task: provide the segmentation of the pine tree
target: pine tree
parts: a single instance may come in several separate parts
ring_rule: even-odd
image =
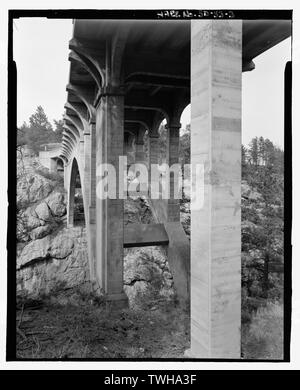
[[[252,164],[256,166],[258,165],[258,138],[256,137],[254,138],[253,138],[249,146],[249,153],[251,161]]]
[[[262,136],[259,140],[259,152],[260,158],[264,152],[264,164],[256,167],[255,163],[257,139],[253,139],[250,145],[249,153],[251,156],[251,164],[247,166],[246,175],[246,179],[251,188],[259,193],[261,198],[255,201],[247,200],[243,200],[242,217],[249,227],[243,230],[242,246],[244,263],[243,267],[244,277],[243,284],[247,287],[249,295],[254,294],[250,287],[255,285],[255,295],[264,298],[268,298],[270,291],[280,291],[280,279],[277,275],[272,274],[270,270],[274,264],[283,264],[283,192],[284,188],[283,183],[283,152],[279,148],[275,148],[273,143],[268,139],[263,140]]]
[[[35,113],[30,116],[29,120],[30,125],[25,133],[26,143],[37,155],[42,144],[52,143],[57,141],[56,135],[42,107],[38,106]]]
[[[63,119],[59,119],[61,120],[54,120],[55,128],[55,132],[56,142],[61,142],[62,140],[62,134],[64,130],[64,126],[63,128],[64,123]]]
[[[263,137],[259,137],[258,142],[258,151],[259,163],[260,165],[264,165],[265,163],[265,141]]]
[[[38,106],[35,113],[31,115],[31,116],[29,119],[30,127],[34,128],[38,128],[42,129],[43,128],[46,130],[53,130],[51,125],[48,120],[47,116],[44,111],[44,109],[40,106]]]

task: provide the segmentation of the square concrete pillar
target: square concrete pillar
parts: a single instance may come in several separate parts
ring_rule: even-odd
[[[170,199],[151,199],[152,209],[158,222],[163,223],[169,239],[168,250],[168,261],[173,278],[177,298],[179,302],[185,306],[189,303],[190,295],[189,287],[190,261],[190,251],[189,242],[184,230],[180,222],[180,213],[179,200],[174,198],[174,188],[176,185],[173,174],[170,177]],[[179,151],[179,124],[172,126],[168,126],[167,149],[167,163],[169,166],[178,163]],[[151,164],[159,164],[159,138],[152,135],[149,138],[149,159]]]
[[[146,163],[146,155],[144,149],[144,142],[142,141],[136,141],[135,144],[135,163],[142,164],[148,165]]]
[[[96,154],[95,131],[95,123],[91,121],[88,125],[83,134],[84,140],[84,185],[83,187],[85,191],[85,212],[87,235],[87,239],[89,263],[90,279],[93,284],[95,280],[96,252],[96,199],[95,189],[96,185]]]
[[[96,221],[96,166],[96,124],[94,120],[91,120],[89,124],[90,130],[90,141],[89,145],[90,149],[89,153],[90,165],[89,170],[90,168],[90,181],[89,185],[90,187],[90,191],[89,196],[90,194],[89,205],[89,222],[95,225]],[[98,158],[100,158],[99,155]]]
[[[158,164],[159,162],[159,136],[156,132],[155,134],[149,134],[148,140],[149,150],[149,169],[151,168],[151,164]]]
[[[167,162],[170,168],[171,168],[173,164],[179,164],[179,133],[181,125],[177,123],[177,125],[166,125],[167,131]],[[170,177],[170,198],[167,203],[167,218],[169,222],[180,222],[180,208],[179,199],[176,199],[175,194],[178,188],[178,180],[173,173]]]
[[[97,187],[96,186],[96,270],[99,286],[105,294],[107,301],[116,301],[122,305],[127,303],[127,297],[123,291],[123,199],[119,199],[119,175],[124,173],[119,172],[119,156],[123,156],[124,144],[124,97],[120,95],[114,95],[110,94],[101,97],[100,103],[97,109],[96,118],[96,168],[98,171],[100,163],[108,163],[114,166],[117,176],[116,191],[117,195],[117,199],[100,199]],[[101,178],[96,171],[97,186],[99,182]]]
[[[151,198],[151,202],[153,207],[153,211],[155,214],[156,219],[160,222],[166,222],[168,217],[167,210],[168,200],[160,199],[161,195],[161,186],[158,186],[157,177],[152,177],[152,164],[160,164],[160,155],[159,134],[156,132],[152,134],[149,134],[148,141],[149,154],[148,158],[149,164],[149,187],[148,185],[149,193],[149,197]],[[151,183],[154,185],[151,187]]]
[[[191,158],[192,168],[199,164],[204,166],[204,179],[200,191],[204,197],[203,203],[199,206],[194,199],[191,204],[191,349],[187,356],[199,358],[240,358],[241,290],[241,216],[240,212],[241,194],[241,85],[242,63],[242,20],[216,20],[205,21],[191,20]]]
[[[85,130],[83,135],[84,145],[83,167],[83,170],[84,176],[81,180],[83,181],[82,186],[82,187],[84,191],[84,202],[85,220],[87,226],[89,222],[89,215],[90,193],[90,189],[91,173],[90,166],[91,160],[90,156],[91,144],[91,137],[90,133]]]

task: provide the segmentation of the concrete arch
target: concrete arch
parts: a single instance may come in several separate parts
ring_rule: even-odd
[[[64,133],[63,136],[63,140],[65,140],[68,144],[69,142],[70,146],[74,147],[76,146],[76,142],[69,133]]]
[[[62,151],[66,156],[66,157],[68,161],[71,155],[71,151],[70,147],[66,142],[64,139],[62,142]]]
[[[69,169],[69,175],[68,192],[67,215],[67,223],[69,227],[75,226],[74,225],[74,204],[76,180],[77,175],[79,174],[82,191],[83,203],[85,219],[86,222],[86,208],[87,206],[85,197],[84,184],[84,179],[83,172],[81,168],[81,164],[77,160],[77,158],[73,156],[73,158],[70,164]]]
[[[89,72],[93,78],[98,76],[98,80],[99,81],[95,80],[98,86],[100,84],[99,88],[104,85],[105,75],[105,69],[104,71],[105,65],[105,55],[104,51],[99,50],[99,47],[92,47],[90,42],[85,41],[76,39],[77,38],[72,38],[69,42],[69,49],[76,53],[85,65],[85,67]]]
[[[69,83],[66,88],[67,92],[68,92],[76,96],[86,107],[88,111],[90,118],[90,120],[94,121],[95,119],[95,109],[93,106],[94,95],[94,91],[92,91],[89,89],[82,86],[74,85]]]
[[[66,138],[66,139],[71,141],[73,146],[75,147],[77,143],[77,137],[67,128],[66,127],[63,133],[63,137]]]
[[[66,110],[67,113],[69,109],[70,110],[76,114],[78,114],[77,115],[81,121],[84,131],[85,132],[88,128],[89,123],[88,122],[87,110],[85,105],[81,103],[71,103],[67,102],[64,107]]]
[[[73,146],[70,140],[68,140],[65,136],[63,139],[63,144],[67,152],[69,152],[71,154],[74,147]]]
[[[58,157],[63,161],[64,167],[66,165],[68,160],[67,159],[65,155],[61,153]]]
[[[77,114],[77,113],[74,115],[72,115],[64,114],[63,118],[64,118],[66,124],[70,124],[75,128],[76,128],[79,134],[79,137],[82,138],[83,132],[83,126],[81,121]]]
[[[68,152],[71,153],[71,152],[73,148],[72,144],[65,138],[63,138],[62,144],[63,148]]]
[[[65,122],[63,127],[64,127],[65,130],[70,133],[73,134],[74,137],[76,142],[80,140],[80,134],[77,129],[77,128],[72,125],[73,124],[68,124]]]
[[[70,62],[75,61],[92,76],[99,89],[102,87],[103,81],[102,74],[101,76],[100,72],[95,66],[92,62],[90,58],[85,54],[83,54],[79,53],[78,49],[73,48],[73,52],[72,50],[69,55],[69,60],[72,61]]]

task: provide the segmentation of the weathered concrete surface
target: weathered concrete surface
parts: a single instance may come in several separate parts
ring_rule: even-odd
[[[242,62],[242,21],[191,21],[191,81],[191,159],[192,165],[204,164],[204,203],[202,208],[193,209],[193,199],[191,206],[191,355],[200,358],[240,358],[241,285],[241,217],[240,212],[241,190],[241,84]]]

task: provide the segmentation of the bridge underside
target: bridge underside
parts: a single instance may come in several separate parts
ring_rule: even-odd
[[[182,303],[191,302],[191,356],[203,358],[240,358],[241,284],[241,217],[240,213],[241,161],[241,72],[255,69],[253,58],[289,36],[291,27],[290,21],[193,20],[165,21],[75,20],[73,37],[70,42],[70,75],[67,87],[68,96],[65,108],[65,127],[60,157],[64,160],[65,185],[69,195],[68,224],[73,224],[72,198],[75,184],[75,167],[80,174],[87,231],[91,281],[108,299],[125,305],[127,300],[123,290],[123,248],[133,246],[168,245],[168,258],[178,296]],[[127,155],[129,162],[144,163],[147,167],[158,162],[159,151],[158,130],[162,120],[166,120],[167,136],[167,164],[178,163],[180,119],[182,112],[191,102],[191,167],[198,164],[204,167],[202,187],[203,202],[200,206],[191,199],[191,240],[187,239],[180,222],[179,199],[149,200],[158,224],[123,226],[123,199],[100,199],[96,195],[101,176],[97,169],[103,162],[114,165],[118,178],[122,173],[119,164],[119,156]],[[171,194],[177,183],[173,176],[170,180]],[[146,131],[149,145],[143,145]]]

